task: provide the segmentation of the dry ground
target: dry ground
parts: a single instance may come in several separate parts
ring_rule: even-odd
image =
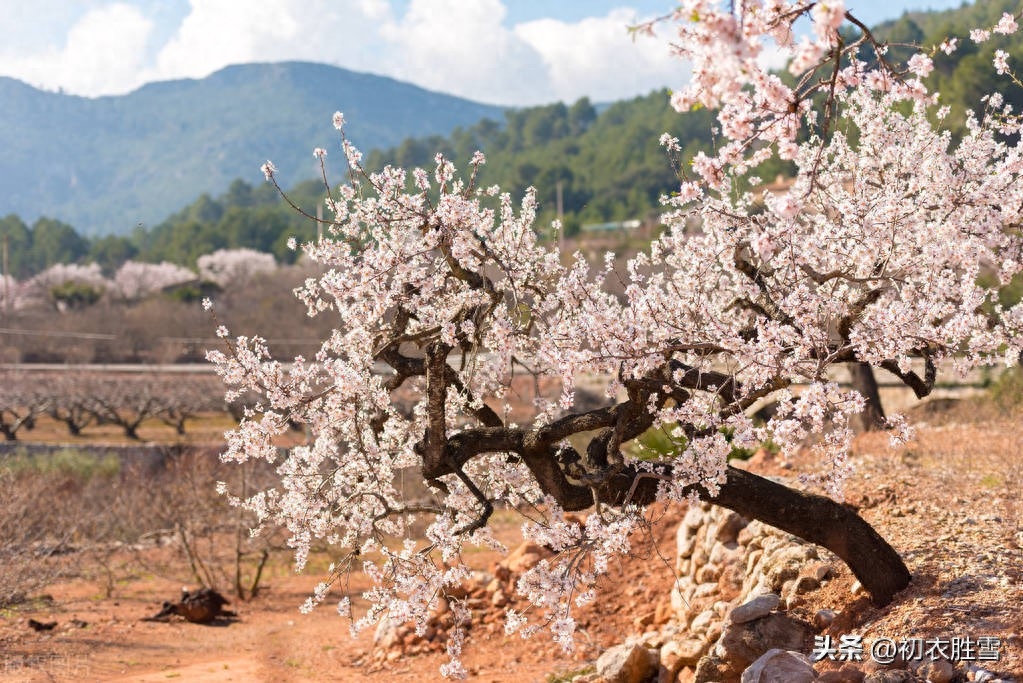
[[[944,414],[917,411],[916,422],[927,422],[908,446],[892,450],[882,435],[861,435],[855,446],[857,471],[848,485],[847,498],[903,554],[914,576],[912,585],[885,608],[875,609],[851,591],[853,579],[845,569],[799,610],[807,614],[825,606],[840,611],[834,632],[896,637],[994,636],[1002,639],[1001,661],[987,667],[1023,680],[1023,443],[1020,416],[982,415],[961,408]],[[265,591],[253,601],[234,603],[238,618],[215,626],[140,621],[180,592],[182,567],[153,572],[169,549],[155,547],[142,551],[115,554],[117,580],[111,597],[104,597],[105,579],[96,575],[64,580],[46,588],[46,596],[0,614],[0,680],[9,681],[384,681],[439,681],[440,652],[402,659],[381,667],[371,655],[371,632],[351,640],[346,623],[327,606],[303,617],[297,610],[329,558],[317,557],[311,575],[294,576],[282,556],[270,565]],[[603,648],[651,627],[658,603],[667,602],[672,577],[647,540],[636,540],[636,557],[625,559],[608,580],[608,589],[592,608],[578,612],[581,652],[568,657],[542,640],[526,641],[475,627],[464,662],[479,681],[546,681],[549,674],[584,669]],[[653,535],[662,555],[672,557],[678,510],[661,511]],[[811,454],[805,454],[788,464],[772,460],[753,465],[754,471],[785,476],[814,468]],[[510,515],[500,517],[499,536],[514,545],[517,532]],[[28,619],[59,622],[53,631],[39,634],[26,626]],[[498,558],[491,553],[477,553],[469,561],[484,570]],[[357,574],[352,588],[368,585]],[[70,555],[61,559],[73,565],[77,557]]]

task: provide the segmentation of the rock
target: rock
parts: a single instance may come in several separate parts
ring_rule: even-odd
[[[636,631],[650,627],[654,620],[654,612],[648,612],[639,616],[638,616],[633,619],[633,627]]]
[[[732,624],[742,624],[767,615],[778,608],[780,601],[780,597],[776,594],[771,593],[769,594],[761,595],[733,609],[728,617]]]
[[[910,671],[903,669],[890,669],[873,672],[867,675],[863,678],[863,683],[918,683],[922,680]]]
[[[741,683],[809,683],[815,680],[817,676],[808,659],[800,653],[778,649],[771,649],[760,657],[743,672],[741,678]]]
[[[835,619],[837,615],[836,610],[826,609],[821,609],[816,612],[813,619],[814,626],[819,630],[823,631],[829,627]]]
[[[782,613],[775,612],[745,623],[732,623],[727,626],[715,645],[713,652],[720,658],[727,661],[740,671],[744,669],[765,653],[773,648],[798,651],[802,650],[814,631],[810,625]]]
[[[886,670],[902,670],[908,668],[908,664],[904,657],[900,654],[896,654],[892,659],[883,661],[878,661],[874,659],[867,659],[863,665],[864,672],[868,674],[879,671]]]
[[[679,672],[685,667],[695,666],[699,659],[706,644],[701,640],[689,640],[687,641],[669,641],[660,648],[659,655],[660,666],[658,672],[658,683],[674,683],[677,679]]]
[[[535,543],[527,541],[523,543],[510,553],[501,563],[512,574],[520,574],[535,566],[542,559],[548,558],[552,555],[551,551]],[[494,574],[499,576],[499,572],[495,571]]]
[[[721,572],[720,566],[712,563],[708,563],[702,567],[696,572],[695,579],[700,583],[705,583],[716,582],[720,578]]]
[[[803,545],[791,545],[793,546],[782,547],[769,555],[765,562],[764,573],[767,580],[767,584],[773,592],[779,591],[785,582],[798,576],[801,569],[809,560],[817,558],[817,553],[812,547]]]
[[[623,644],[611,648],[604,652],[598,659],[596,665],[597,674],[607,683],[643,683],[656,674],[659,662],[658,654],[638,644]]]
[[[820,674],[817,680],[820,683],[862,683],[864,679],[865,674],[853,665],[847,664],[839,670],[835,671],[828,671]]]
[[[739,683],[741,669],[735,670],[729,663],[712,653],[701,658],[696,667],[693,683]]]
[[[992,672],[984,669],[978,665],[971,662],[967,667],[969,674],[972,674],[972,681],[979,683],[984,682],[993,683],[998,677]]]
[[[795,579],[794,584],[792,589],[795,594],[799,595],[807,593],[820,588],[821,584],[819,580],[813,576],[801,575]]]
[[[747,575],[751,575],[758,569],[758,565],[764,554],[762,549],[756,548],[758,549],[749,550],[746,559],[746,565],[745,569]]]
[[[687,598],[683,594],[682,590],[680,590],[680,586],[681,580],[677,580],[672,588],[669,595],[669,600],[670,612],[676,615],[680,615],[687,610],[689,606]]]
[[[925,662],[917,672],[918,676],[925,679],[930,683],[950,683],[954,680],[956,672],[952,663],[946,660],[941,659]]]
[[[712,563],[721,564],[736,562],[742,558],[744,550],[738,543],[733,540],[725,542],[716,542],[711,545],[709,559]]]
[[[692,532],[691,535],[695,536],[695,531],[705,524],[707,520],[700,505],[689,508],[681,523],[680,528]]]
[[[673,669],[676,673],[680,667],[695,667],[710,645],[702,638],[687,638],[679,641],[671,640],[661,648],[660,655],[661,665],[668,669]]]
[[[713,622],[717,619],[717,615],[712,609],[708,609],[697,615],[692,621],[690,625],[690,630],[694,633],[703,633],[707,631]]]
[[[654,614],[654,625],[662,625],[667,623],[670,619],[674,610],[672,602],[668,602],[660,601],[656,606]]]
[[[714,536],[715,540],[722,543],[727,543],[736,541],[739,533],[750,521],[737,513],[729,511],[721,522]]]
[[[373,641],[376,646],[386,649],[394,646],[400,642],[401,638],[398,631],[401,624],[392,618],[385,616],[379,621],[374,634]]]
[[[716,594],[718,589],[718,584],[715,582],[709,582],[698,584],[693,595],[694,598],[705,598]]]
[[[718,600],[713,603],[712,608],[715,612],[723,620],[727,617],[728,613],[734,608],[728,601]]]
[[[806,576],[814,578],[819,582],[822,582],[829,578],[833,575],[833,568],[829,563],[822,561],[815,561],[802,568],[800,572],[800,576]]]

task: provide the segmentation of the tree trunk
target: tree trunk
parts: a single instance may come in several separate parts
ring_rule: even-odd
[[[911,579],[910,572],[895,549],[851,508],[823,496],[802,492],[748,472],[729,467],[727,482],[717,497],[706,497],[709,501],[733,510],[744,516],[756,519],[826,548],[845,561],[862,585],[869,591],[873,604],[880,606],[889,603],[895,594],[907,587]]]
[[[848,363],[852,387],[865,398],[866,404],[864,412],[858,416],[859,427],[864,431],[874,431],[883,429],[886,421],[879,393],[878,385],[872,368],[869,364],[860,362]]]
[[[729,466],[726,481],[721,487],[717,496],[712,496],[701,486],[693,487],[701,499],[730,509],[748,518],[758,520],[828,549],[844,561],[870,595],[873,603],[879,607],[889,603],[894,595],[908,586],[912,576],[898,553],[864,520],[853,509],[824,496],[802,492],[757,475]],[[647,476],[633,490],[632,502],[646,505],[655,499],[658,480]],[[613,499],[623,501],[632,488],[633,477],[622,473],[609,484],[618,495]]]
[[[704,500],[730,509],[748,518],[758,520],[828,549],[845,561],[877,606],[884,605],[909,584],[911,575],[898,553],[864,520],[851,508],[823,496],[803,492],[728,465],[725,480],[715,496],[700,484],[691,485],[684,493],[693,492]],[[595,491],[582,480],[569,480],[565,471],[582,458],[571,446],[555,446],[551,443],[565,426],[556,422],[542,430],[525,433],[519,430],[500,428],[479,428],[458,433],[446,440],[450,455],[441,462],[446,469],[423,473],[428,479],[452,472],[479,452],[518,452],[543,491],[549,494],[567,511],[580,511],[593,506],[594,498],[611,505],[632,504],[646,506],[656,501],[659,485],[674,473],[671,463],[644,463],[643,470],[628,465],[606,477]],[[589,415],[594,421],[611,415],[620,421],[625,413],[621,405]],[[598,436],[591,440],[589,450],[598,451],[607,446],[608,439]],[[577,431],[584,425],[578,417],[568,426]],[[587,453],[592,462],[601,462],[600,453]],[[646,427],[639,421],[633,431],[642,431]],[[606,428],[602,434],[611,435]]]

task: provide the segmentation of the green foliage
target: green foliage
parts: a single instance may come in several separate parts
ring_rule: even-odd
[[[132,259],[138,254],[139,250],[135,243],[128,238],[119,236],[111,235],[93,240],[90,244],[86,260],[99,264],[102,269],[104,276],[109,277],[125,262]]]
[[[180,285],[171,289],[165,295],[173,301],[189,304],[196,303],[205,298],[209,298],[220,292],[221,288],[213,282],[191,282]]]
[[[50,288],[50,295],[54,300],[70,309],[81,309],[96,303],[101,297],[103,292],[87,284],[71,280],[69,280]]]
[[[1010,414],[1020,409],[1023,404],[1023,366],[1017,365],[1003,372],[990,386],[988,390],[988,399],[1004,414]]]
[[[875,35],[882,40],[894,43],[910,42],[920,44],[926,52],[948,37],[959,37],[958,49],[950,56],[937,49],[932,56],[935,69],[927,81],[928,88],[941,91],[941,103],[951,108],[949,121],[954,131],[961,131],[966,119],[966,113],[971,110],[979,115],[983,106],[981,99],[987,93],[1000,92],[1007,103],[1012,104],[1015,111],[1019,111],[1023,102],[1023,90],[1012,83],[1010,77],[997,75],[991,65],[995,51],[1000,49],[1010,53],[1009,61],[1018,71],[1023,65],[1023,40],[1020,33],[1007,36],[992,34],[990,39],[978,45],[968,38],[969,30],[975,28],[990,28],[998,22],[1003,13],[1017,14],[1020,8],[1018,0],[987,0],[940,12],[918,12],[906,13],[896,20],[883,23],[875,29]],[[891,49],[889,55],[897,60],[906,60],[915,50],[897,46]]]
[[[542,231],[557,214],[557,188],[560,183],[567,235],[575,234],[582,224],[642,218],[658,205],[658,199],[678,185],[678,179],[657,139],[666,131],[682,140],[685,157],[711,145],[706,132],[711,127],[713,115],[708,112],[680,115],[670,108],[667,91],[658,91],[646,96],[609,105],[601,114],[585,97],[570,106],[559,104],[507,112],[504,128],[489,118],[467,129],[458,129],[448,138],[409,139],[391,150],[373,152],[367,156],[367,168],[376,169],[386,165],[432,167],[434,154],[439,151],[463,165],[477,148],[488,156],[483,179],[485,185],[496,184],[518,197],[531,185],[537,188],[540,207],[537,228]]]
[[[11,273],[3,273],[12,275],[18,279],[22,279],[34,272],[33,265],[30,261],[32,236],[27,225],[17,215],[11,214],[0,219],[0,240],[6,240],[8,252],[8,266]]]
[[[673,425],[666,425],[662,427],[649,429],[629,445],[629,454],[641,460],[657,461],[672,458],[685,449],[689,441],[683,436],[672,436]],[[757,448],[751,449],[733,445],[728,456],[728,460],[747,460],[755,454]],[[773,453],[778,453],[778,447],[770,439],[761,444],[758,448],[764,448]],[[720,432],[725,435],[727,443],[732,443],[734,431],[723,427]]]
[[[0,473],[9,473],[15,476],[44,475],[44,476],[57,475],[81,483],[85,483],[93,479],[112,479],[120,474],[121,462],[116,454],[99,455],[72,448],[65,448],[42,454],[32,454],[20,448],[11,454],[0,457]]]

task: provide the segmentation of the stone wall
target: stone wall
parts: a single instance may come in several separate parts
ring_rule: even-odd
[[[596,672],[574,678],[574,683],[801,683],[815,681],[822,683],[941,683],[1005,680],[972,664],[967,668],[944,660],[906,663],[900,659],[885,667],[867,660],[838,666],[839,662],[811,663],[815,636],[825,633],[839,615],[832,609],[817,609],[807,621],[792,616],[788,611],[805,603],[809,594],[830,582],[841,562],[831,553],[760,522],[748,520],[731,511],[704,503],[688,510],[677,531],[676,574],[678,578],[670,596],[670,615],[667,625],[609,649],[596,663]],[[853,594],[862,590],[853,584]]]

